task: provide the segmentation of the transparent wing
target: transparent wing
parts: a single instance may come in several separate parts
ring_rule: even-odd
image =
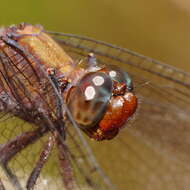
[[[190,140],[190,120],[189,116],[190,112],[190,74],[179,70],[175,68],[146,57],[137,54],[126,49],[119,48],[115,46],[87,38],[74,35],[49,32],[72,58],[77,61],[85,58],[89,52],[94,52],[97,57],[98,62],[106,64],[115,64],[119,66],[129,73],[133,79],[136,93],[139,98],[139,107],[136,115],[127,125],[116,139],[106,142],[89,142],[95,152],[95,154],[102,167],[110,177],[114,184],[120,189],[136,190],[137,189],[164,189],[168,190],[173,189],[188,189],[190,184],[189,178],[190,176],[190,168],[189,164],[190,158],[189,150]]]
[[[9,189],[15,189],[17,190],[26,189],[26,184],[28,179],[40,156],[43,149],[49,138],[58,128],[57,123],[64,126],[65,122],[57,117],[57,98],[52,85],[45,74],[40,69],[40,65],[35,57],[29,54],[16,44],[14,47],[10,47],[0,50],[0,135],[1,133],[0,142],[0,179],[6,190]],[[67,150],[65,150],[69,156],[65,156],[63,163],[66,169],[73,168],[73,176],[69,179],[76,184],[76,189],[106,189],[110,188],[114,189],[110,183],[108,178],[104,175],[101,169],[96,162],[87,144],[84,146],[85,142],[84,137],[80,135],[80,139],[75,139],[75,136],[78,135],[76,130],[74,135],[71,130],[68,134],[70,142],[65,142],[65,139],[60,137],[64,145],[68,143]],[[68,179],[70,173],[66,171],[64,177],[60,171],[60,166],[58,156],[59,150],[55,144],[51,154],[47,162],[44,166],[41,172],[34,189],[63,189],[63,179]],[[81,140],[84,148],[79,148]],[[53,129],[50,126],[49,119],[51,122]]]

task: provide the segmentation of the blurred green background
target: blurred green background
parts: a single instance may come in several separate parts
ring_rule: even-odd
[[[72,0],[68,1],[64,0],[21,0],[17,1],[1,1],[0,22],[1,26],[24,22],[43,25],[46,30],[73,33],[88,36],[100,40],[115,44],[154,58],[181,68],[187,71],[190,71],[190,65],[189,67],[190,57],[189,51],[190,49],[190,26],[189,22],[190,14],[190,8],[188,0],[161,0],[157,1],[147,0],[135,0],[131,1],[123,0],[98,0],[94,1],[84,0]]]
[[[176,66],[186,71],[190,71],[190,36],[190,2],[187,0],[161,0],[157,1],[147,0],[116,0],[97,0],[93,1],[85,0],[72,0],[68,1],[64,0],[23,0],[15,1],[11,1],[1,1],[0,21],[0,25],[5,26],[22,22],[27,22],[33,24],[39,24],[43,25],[45,29],[52,31],[71,33],[87,36],[121,46],[172,65]],[[135,143],[133,139],[127,138],[129,143]],[[116,148],[111,149],[117,152],[118,145],[113,143]],[[150,151],[151,155],[154,159],[154,154]],[[105,152],[105,158],[107,153],[103,150],[102,152]],[[133,160],[133,156],[129,159]]]

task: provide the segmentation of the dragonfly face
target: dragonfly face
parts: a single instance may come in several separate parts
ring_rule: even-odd
[[[133,114],[135,112],[137,105],[137,99],[131,91],[131,84],[127,85],[127,80],[132,80],[128,78],[130,77],[125,78],[125,75],[117,70],[114,70],[110,68],[102,68],[94,72],[90,72],[84,75],[77,85],[70,90],[67,100],[68,107],[71,111],[73,117],[79,126],[92,138],[98,140],[111,139],[116,136],[119,130]]]
[[[0,132],[2,136],[0,151],[0,161],[2,168],[0,186],[7,187],[9,182],[17,189],[32,189],[33,187],[47,189],[46,183],[53,185],[52,189],[60,189],[64,185],[66,189],[88,188],[93,189],[114,189],[114,184],[120,189],[188,189],[190,183],[186,180],[190,175],[189,163],[190,159],[188,152],[189,144],[189,113],[190,75],[172,67],[157,62],[151,59],[112,45],[90,39],[67,34],[46,32],[41,28],[26,24],[21,25],[1,30],[0,49],[0,107],[1,115]],[[114,139],[98,145],[94,142],[86,142],[79,130],[83,131],[90,137],[97,140],[111,139],[117,135]],[[88,143],[93,147],[101,165],[97,164],[89,147]],[[140,101],[135,119],[131,120],[137,108],[137,96]],[[112,184],[102,171],[102,167],[111,178]],[[118,132],[127,121],[129,127]],[[11,122],[15,118],[20,118],[18,125],[16,121]],[[27,163],[19,165],[17,159]],[[135,87],[143,84],[147,84],[139,89]],[[71,126],[67,126],[66,120],[70,120]],[[55,145],[58,153],[53,152]],[[53,158],[47,161],[52,153]],[[42,169],[47,167],[44,173]],[[24,151],[26,156],[21,155]],[[41,182],[38,176],[42,177]],[[34,163],[31,167],[29,163]],[[63,180],[63,185],[59,180]],[[58,156],[59,161],[55,160]],[[40,150],[36,151],[38,146]]]

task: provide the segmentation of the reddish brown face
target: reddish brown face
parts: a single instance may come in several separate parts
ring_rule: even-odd
[[[109,103],[105,114],[101,121],[99,123],[97,131],[94,134],[94,138],[97,140],[102,140],[106,139],[108,140],[113,138],[117,135],[119,131],[124,125],[127,121],[133,114],[136,110],[137,106],[137,100],[136,96],[132,93],[131,92],[127,92],[122,96],[112,96],[112,97]]]
[[[113,138],[117,135],[119,131],[129,119],[135,112],[137,107],[137,100],[136,96],[132,92],[133,88],[131,79],[127,73],[125,73],[113,65],[108,68],[104,68],[99,70],[95,72],[91,72],[85,75],[76,86],[72,88],[68,94],[67,99],[67,103],[73,117],[82,130],[90,137],[96,140],[109,140]]]

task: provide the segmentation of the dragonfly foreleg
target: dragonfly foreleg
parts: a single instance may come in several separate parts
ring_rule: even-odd
[[[27,146],[32,143],[33,143],[42,136],[43,136],[46,131],[47,133],[47,129],[45,128],[39,127],[38,129],[33,131],[27,132],[24,133],[16,137],[5,144],[0,148],[0,163],[3,164],[7,164],[8,161],[19,152]]]
[[[60,96],[62,94],[68,85],[69,82],[67,78],[63,75],[57,76],[56,70],[53,68],[47,68],[47,70],[46,71],[50,81],[51,81],[53,88],[54,86],[54,90],[56,89]],[[61,119],[63,117],[62,102],[59,97],[56,97],[56,101],[57,113],[59,119]],[[55,91],[55,96],[57,95]]]
[[[53,148],[53,146],[55,142],[54,136],[50,136],[43,149],[41,153],[38,161],[37,162],[35,167],[31,173],[30,176],[27,181],[27,185],[26,186],[27,190],[31,190],[33,189],[37,179],[38,178],[42,168],[43,168],[44,165],[47,161]]]
[[[42,136],[43,136],[46,131],[47,133],[47,128],[39,127],[37,130],[26,132],[16,137],[0,147],[0,162],[1,166],[5,172],[5,173],[14,187],[19,190],[23,189],[22,188],[17,178],[12,172],[10,168],[8,168],[8,162],[19,152],[23,149],[25,148],[32,143],[33,143],[37,140]]]
[[[66,145],[62,143],[59,139],[60,138],[57,138],[57,142],[56,140],[58,150],[60,166],[60,171],[63,177],[63,182],[65,186],[65,189],[68,190],[74,190],[76,189],[76,185],[73,173],[71,164],[70,159],[69,151]]]

